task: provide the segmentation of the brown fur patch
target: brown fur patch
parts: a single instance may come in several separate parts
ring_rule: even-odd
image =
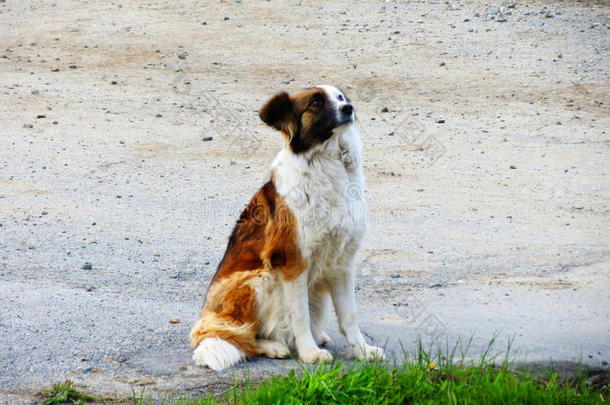
[[[221,279],[235,272],[247,270],[254,270],[264,268],[271,271],[280,271],[286,280],[295,279],[305,268],[305,263],[301,255],[297,242],[296,219],[282,198],[277,192],[274,184],[271,179],[257,192],[242,213],[231,235],[226,251],[215,276],[214,280]]]

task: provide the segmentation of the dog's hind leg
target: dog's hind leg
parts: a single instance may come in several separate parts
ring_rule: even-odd
[[[190,332],[191,345],[194,350],[193,359],[196,364],[202,366],[207,366],[217,371],[227,368],[247,358],[261,353],[256,340],[257,320],[256,313],[255,290],[247,283],[257,273],[251,272],[240,272],[216,281],[211,285],[205,306],[200,317],[196,322]]]

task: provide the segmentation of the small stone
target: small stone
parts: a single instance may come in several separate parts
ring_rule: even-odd
[[[391,278],[396,279],[401,277],[400,274],[394,273],[396,274],[392,274],[391,277]]]
[[[186,57],[190,54],[186,51],[183,51],[179,53],[178,52],[177,57],[182,60],[186,59]]]
[[[213,139],[213,137],[211,136],[205,136],[201,139],[204,141],[212,141]]]
[[[117,81],[114,80],[109,83],[112,85],[117,85],[118,84]]]
[[[52,123],[53,125],[57,125],[58,123],[58,121],[53,121]]]
[[[61,70],[58,68],[53,68],[49,71],[54,72],[58,72]]]
[[[85,262],[83,266],[82,267],[83,270],[92,270],[92,263],[90,262]]]
[[[500,23],[504,23],[508,21],[506,18],[502,18],[495,20]]]
[[[440,66],[444,66],[447,64],[444,62],[442,62],[438,65]]]
[[[516,169],[517,168],[516,165],[510,165],[509,168],[512,169]]]
[[[443,124],[445,123],[445,119],[439,119],[435,121],[435,122],[439,124]]]
[[[180,318],[174,317],[173,317],[169,319],[169,322],[173,324],[177,324],[181,322]]]
[[[77,65],[73,64],[68,66],[70,67],[68,68],[73,69],[77,69]]]
[[[389,110],[387,107],[383,107],[381,110],[382,113],[386,113],[390,111]]]
[[[154,116],[158,118],[163,117],[163,115],[159,113],[158,113]]]
[[[46,118],[46,115],[44,114],[39,114],[35,117],[38,119]]]
[[[33,124],[25,124],[24,123],[23,128],[27,128],[29,129],[33,128]]]
[[[224,21],[226,21],[230,19],[228,16],[225,16],[224,19]]]

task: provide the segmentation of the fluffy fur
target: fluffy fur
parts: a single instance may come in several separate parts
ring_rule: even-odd
[[[332,361],[331,353],[319,347],[329,342],[325,327],[333,304],[341,333],[346,337],[350,356],[361,359],[383,358],[382,349],[366,344],[357,323],[355,295],[354,258],[366,231],[366,208],[362,167],[362,146],[351,103],[343,91],[331,86],[318,86],[291,95],[280,93],[267,102],[260,112],[262,121],[284,134],[284,146],[273,162],[271,179],[256,193],[241,215],[229,240],[226,252],[210,285],[200,318],[192,328],[190,336],[196,364],[222,370],[248,357],[263,355],[273,358],[287,357],[292,348],[301,360],[308,363]]]

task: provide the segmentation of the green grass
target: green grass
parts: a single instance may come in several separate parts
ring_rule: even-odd
[[[414,356],[405,355],[405,361],[400,364],[389,365],[380,363],[357,363],[350,365],[341,363],[311,368],[302,367],[300,371],[293,371],[287,376],[272,377],[256,385],[247,382],[236,385],[220,397],[207,396],[203,398],[177,401],[179,405],[256,404],[272,405],[277,404],[364,404],[368,405],[383,404],[486,404],[542,404],[546,405],[561,404],[604,404],[609,393],[608,380],[609,374],[598,375],[592,379],[584,371],[562,379],[557,373],[550,371],[543,376],[510,369],[507,353],[499,364],[495,364],[498,357],[490,355],[495,338],[485,353],[476,360],[467,360],[464,351],[456,361],[457,346],[433,357],[419,344]]]
[[[62,404],[66,403],[79,404],[83,404],[86,402],[100,402],[101,400],[92,396],[80,392],[74,389],[72,380],[66,380],[66,381],[54,384],[51,389],[42,390],[42,394],[46,397],[42,405]]]
[[[232,403],[255,404],[457,404],[593,404],[603,403],[604,395],[581,384],[570,384],[560,381],[556,374],[543,381],[519,375],[506,369],[491,366],[479,367],[455,367],[451,370],[431,369],[425,365],[413,365],[390,368],[379,365],[360,365],[348,369],[343,365],[316,368],[312,371],[305,371],[300,375],[292,371],[289,376],[272,378],[255,387],[247,385],[236,388],[220,401],[209,397],[190,403],[203,404]]]

